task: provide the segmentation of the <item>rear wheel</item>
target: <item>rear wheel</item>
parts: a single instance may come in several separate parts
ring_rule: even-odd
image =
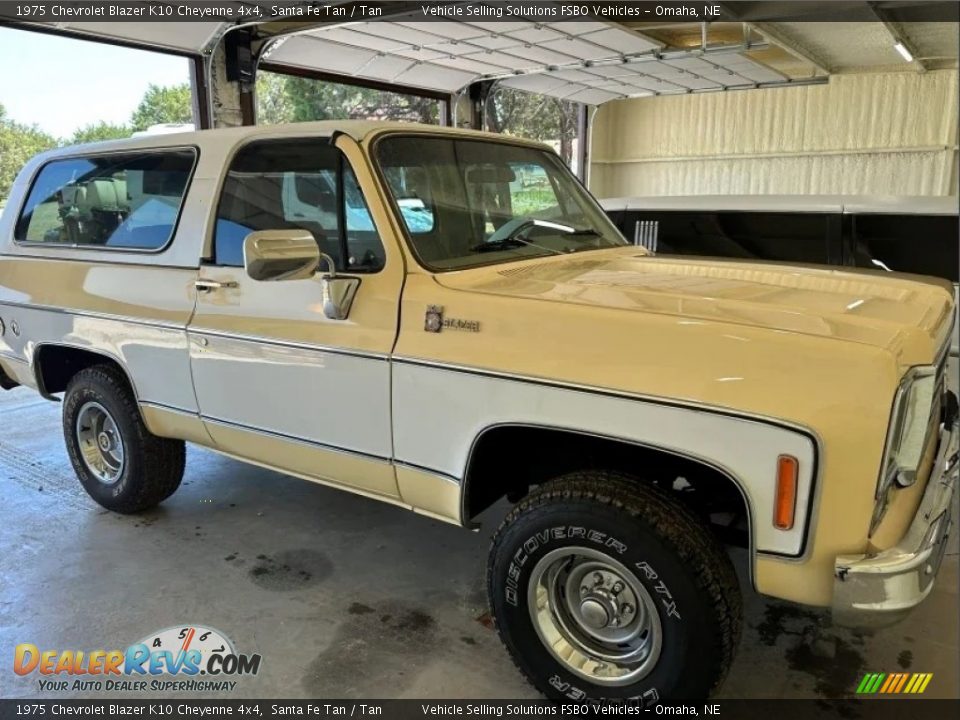
[[[154,506],[172,494],[181,483],[185,462],[184,442],[155,436],[146,428],[126,379],[119,370],[109,365],[98,365],[78,372],[71,380],[66,391],[63,410],[63,429],[68,453],[79,480],[90,496],[105,508],[122,513],[134,513]]]
[[[740,634],[741,598],[730,559],[708,529],[686,508],[658,489],[622,475],[598,471],[570,474],[541,486],[508,515],[493,539],[488,575],[490,600],[500,636],[518,666],[536,688],[551,698],[667,699],[705,698],[720,685],[732,659]]]

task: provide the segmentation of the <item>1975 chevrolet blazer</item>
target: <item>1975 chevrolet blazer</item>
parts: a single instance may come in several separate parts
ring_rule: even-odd
[[[34,387],[47,399],[62,395],[64,439],[81,484],[104,507],[129,514],[153,506],[174,493],[184,472],[185,440],[260,465],[383,500],[465,527],[503,496],[515,504],[493,539],[488,570],[489,597],[500,634],[516,663],[538,689],[552,698],[689,698],[708,695],[721,682],[738,643],[741,595],[724,541],[749,548],[750,582],[758,592],[799,603],[833,607],[838,617],[859,624],[888,621],[921,602],[931,590],[950,526],[950,502],[957,480],[957,400],[944,386],[946,356],[954,309],[951,285],[931,278],[762,263],[661,258],[627,243],[549,147],[499,136],[414,125],[336,122],[146,137],[53,151],[32,159],[17,179],[0,225],[0,382]]]

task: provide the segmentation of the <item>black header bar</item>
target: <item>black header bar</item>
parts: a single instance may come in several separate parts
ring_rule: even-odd
[[[273,20],[300,21],[307,23],[401,20],[408,22],[465,21],[493,22],[502,21],[567,22],[594,20],[653,22],[752,22],[769,21],[852,22],[879,21],[871,6],[894,15],[898,22],[927,21],[955,22],[960,20],[960,5],[956,2],[888,2],[795,0],[791,2],[649,2],[642,0],[597,0],[590,2],[535,0],[486,0],[482,2],[464,2],[460,0],[425,0],[421,2],[400,2],[383,0],[334,2],[283,0],[275,2],[236,2],[229,0],[205,0],[170,2],[154,2],[147,0],[0,0],[0,22],[80,23],[87,22],[220,22],[235,24],[267,22]]]

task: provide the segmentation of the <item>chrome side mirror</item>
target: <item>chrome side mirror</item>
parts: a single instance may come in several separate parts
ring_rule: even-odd
[[[307,279],[314,276],[322,259],[317,243],[312,234],[307,231],[298,229],[254,231],[245,237],[243,245],[244,266],[249,277],[258,281],[275,281]]]
[[[326,265],[328,270],[322,277],[322,298],[324,315],[329,319],[340,320],[347,319],[361,281],[357,278],[337,276],[334,260],[326,253],[320,253],[319,265]]]

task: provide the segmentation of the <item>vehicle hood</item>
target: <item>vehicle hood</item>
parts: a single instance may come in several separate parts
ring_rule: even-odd
[[[946,281],[920,276],[810,266],[654,256],[635,246],[559,257],[553,257],[437,275],[438,282],[452,289],[624,311],[674,316],[683,320],[732,324],[866,344],[891,350],[910,363],[929,362],[952,330],[953,289]]]

